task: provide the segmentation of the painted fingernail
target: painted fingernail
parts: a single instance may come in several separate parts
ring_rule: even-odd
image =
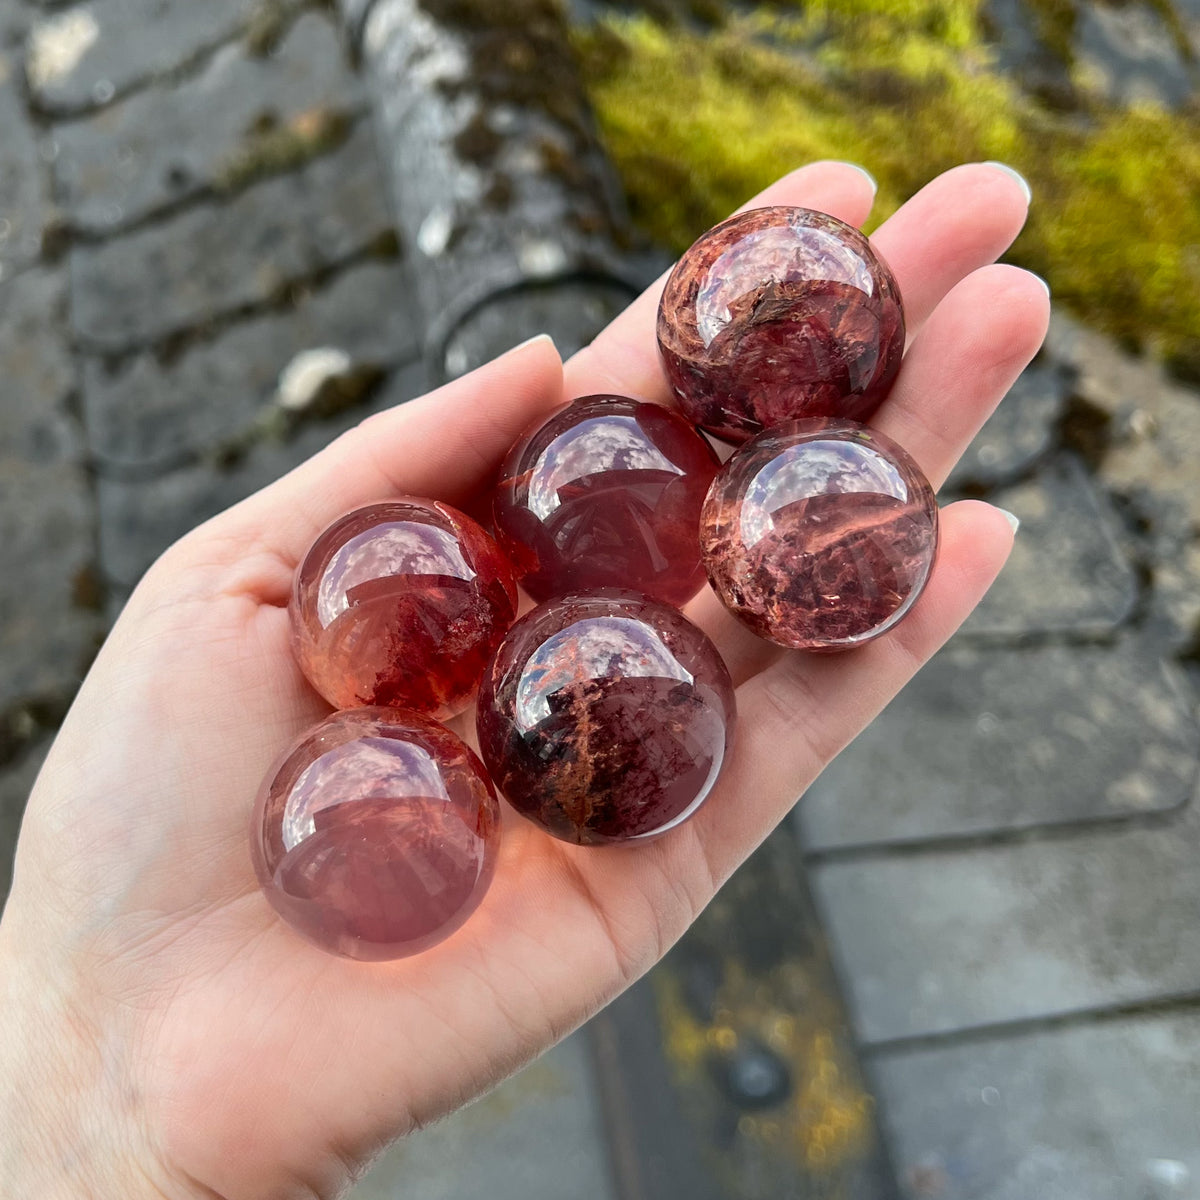
[[[1025,196],[1027,204],[1032,203],[1032,191],[1030,185],[1023,175],[1014,168],[1002,162],[994,160],[988,160],[983,164],[991,166],[1007,174],[1019,184]]]
[[[505,352],[505,355],[514,354],[540,342],[544,342],[557,352],[557,348],[551,336],[545,333],[541,333],[529,338]]]
[[[877,193],[878,189],[878,185],[876,180],[872,174],[865,168],[859,164],[843,160],[844,165],[860,173],[866,179],[870,186],[873,195]]]
[[[1020,525],[1020,520],[1015,514],[996,505],[998,511],[1005,517],[1011,529],[1014,536],[1016,535]]]

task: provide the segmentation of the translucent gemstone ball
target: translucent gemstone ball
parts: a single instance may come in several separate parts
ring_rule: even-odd
[[[258,879],[272,905],[294,929],[328,951],[361,960],[385,960],[415,954],[438,943],[462,925],[479,904],[492,879],[499,840],[499,803],[477,756],[452,732],[420,714],[389,708],[368,708],[335,713],[298,739],[278,761],[261,786],[252,821],[251,848]]]
[[[738,214],[704,234],[680,259],[667,281],[658,310],[657,337],[665,371],[687,417],[717,437],[736,443],[786,420],[819,416],[866,420],[886,395],[899,369],[906,335],[900,294],[892,272],[859,231],[834,217],[798,207],[767,207]]]
[[[715,592],[736,617],[761,637],[790,648],[833,651],[855,647],[890,630],[908,612],[927,582],[936,552],[938,519],[934,490],[908,454],[891,439],[853,422],[811,420],[788,423],[763,432],[737,450],[722,468],[707,497],[700,525],[706,569]]]
[[[481,685],[477,724],[482,756],[495,783],[519,812],[563,841],[588,844],[624,841],[663,833],[693,814],[711,790],[729,751],[735,720],[735,700],[730,676],[713,643],[675,609],[629,592],[608,591],[589,597],[570,596],[545,602],[518,621],[502,644]]]
[[[679,606],[694,595],[704,581],[697,531],[701,505],[719,464],[708,442],[685,420],[662,406],[615,395],[597,395],[575,399],[526,432],[510,452],[503,467],[494,500],[494,523],[498,539],[534,600],[609,587],[630,588]]]
[[[294,652],[305,675],[326,700],[338,709],[381,704],[408,708],[443,719],[466,708],[486,663],[517,613],[517,590],[512,569],[492,538],[473,520],[449,506],[432,500],[408,498],[362,507],[338,519],[318,537],[296,572],[290,608]]]

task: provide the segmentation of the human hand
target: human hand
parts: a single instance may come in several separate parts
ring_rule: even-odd
[[[659,284],[562,369],[549,341],[535,341],[428,396],[368,420],[286,477],[191,533],[161,557],[136,590],[82,688],[33,791],[18,851],[13,890],[0,927],[0,1179],[8,1196],[331,1197],[391,1139],[465,1103],[565,1035],[651,967],[825,766],[878,712],[967,616],[1001,568],[1013,536],[1003,515],[981,502],[962,502],[943,510],[938,564],[911,616],[882,639],[836,658],[786,653],[747,634],[706,589],[687,611],[715,639],[738,685],[739,739],[716,789],[694,819],[651,843],[594,850],[563,844],[507,812],[496,880],[477,913],[447,941],[417,958],[372,965],[327,956],[284,926],[257,887],[247,847],[250,808],[261,778],[283,746],[329,711],[301,677],[290,653],[286,607],[294,567],[318,532],[345,509],[401,493],[434,496],[479,514],[501,457],[527,424],[566,395],[612,392],[669,401],[653,338]],[[937,486],[1042,341],[1049,308],[1043,286],[1025,271],[991,264],[1021,229],[1027,202],[1016,182],[991,166],[950,170],[912,199],[873,236],[901,283],[912,341],[894,390],[872,423],[906,447]],[[871,207],[868,181],[845,164],[817,163],[785,177],[751,204],[803,204],[860,224]]]

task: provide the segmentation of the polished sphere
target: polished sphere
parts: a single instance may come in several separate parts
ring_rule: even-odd
[[[495,793],[478,758],[455,734],[422,715],[391,708],[368,708],[335,713],[298,739],[276,763],[260,789],[252,820],[251,847],[256,874],[270,902],[291,926],[324,949],[356,960],[396,959],[425,950],[457,930],[481,902],[493,875],[499,841],[499,812]]]
[[[667,831],[692,814],[711,791],[728,753],[735,722],[735,702],[730,675],[711,641],[675,609],[632,593],[611,591],[587,597],[571,596],[546,602],[522,618],[508,634],[481,683],[477,722],[482,757],[498,787],[517,810],[552,835],[569,842],[591,844],[639,839]]]
[[[305,676],[330,704],[339,709],[381,704],[408,708],[443,719],[462,711],[470,701],[486,662],[517,614],[517,592],[513,571],[494,541],[475,521],[447,505],[430,500],[409,498],[360,507],[337,520],[319,536],[296,571],[290,608],[293,648]]]
[[[937,549],[938,511],[932,488],[910,456],[890,438],[852,422],[809,420],[788,423],[763,432],[740,448],[723,467],[709,492],[702,515],[701,536],[706,569],[714,590],[730,611],[759,636],[790,648],[829,651],[853,648],[888,631],[908,612],[927,582]]]
[[[535,600],[608,587],[627,587],[680,606],[694,595],[704,580],[697,532],[700,508],[719,464],[708,442],[673,410],[613,394],[582,397],[562,406],[525,433],[510,452],[502,468],[493,506],[496,537],[516,570],[521,583]]]
[[[899,369],[905,341],[905,324],[899,291],[892,272],[859,231],[832,216],[802,208],[768,206],[738,214],[706,233],[684,254],[669,277],[660,302],[657,325],[659,347],[666,373],[686,417],[714,435],[736,444],[785,420],[817,416],[867,420],[885,396]]]

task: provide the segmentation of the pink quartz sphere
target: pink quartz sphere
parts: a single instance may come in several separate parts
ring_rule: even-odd
[[[481,684],[477,720],[481,754],[495,782],[516,810],[555,837],[572,843],[595,844],[646,838],[671,829],[693,814],[712,789],[730,748],[736,714],[733,686],[726,667],[710,640],[673,608],[633,593],[611,590],[587,597],[571,596],[548,601],[521,618],[506,637]]]
[[[659,405],[615,395],[595,395],[573,400],[534,426],[513,446],[502,468],[493,506],[497,539],[515,567],[522,585],[535,600],[608,587],[626,587],[679,606],[694,595],[704,581],[697,533],[700,508],[720,463],[705,439],[676,413]]]
[[[260,790],[252,819],[251,844],[255,871],[269,901],[292,927],[325,950],[359,960],[386,960],[415,954],[437,944],[462,925],[479,904],[492,879],[499,840],[499,811],[495,793],[478,758],[456,735],[430,719],[409,711],[379,707],[336,712],[299,738],[272,768]]]
[[[791,419],[831,416],[866,421],[886,395],[899,369],[905,341],[905,323],[898,286],[890,269],[857,229],[829,215],[798,207],[765,207],[738,214],[707,232],[683,255],[668,278],[658,309],[657,332],[662,363],[685,416],[713,435],[737,444],[761,430]]]
[[[512,569],[492,539],[475,521],[447,505],[431,500],[407,498],[370,505],[350,512],[329,526],[316,540],[296,572],[290,608],[293,648],[304,674],[327,701],[338,709],[378,704],[405,707],[443,719],[462,711],[469,702],[487,661],[517,614],[517,589]]]
[[[759,636],[789,648],[832,651],[859,646],[893,628],[910,609],[927,582],[937,549],[938,512],[932,487],[908,454],[891,439],[851,421],[803,420],[776,426],[744,444],[725,464],[709,492],[702,515],[701,535],[706,569],[713,588],[730,611]]]

